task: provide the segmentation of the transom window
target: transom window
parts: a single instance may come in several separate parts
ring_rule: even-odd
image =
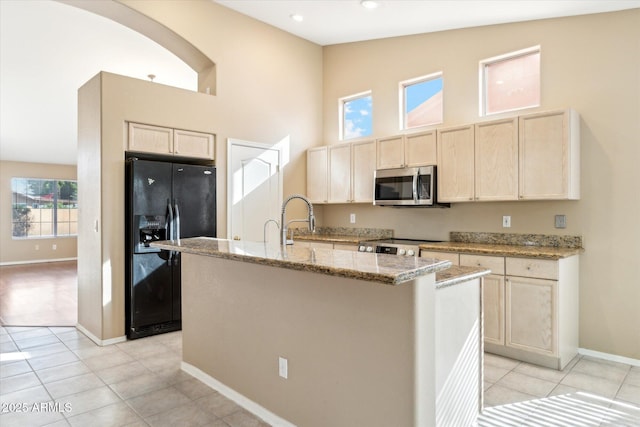
[[[369,136],[372,134],[372,98],[371,91],[367,91],[339,99],[340,129],[340,139],[343,140]]]
[[[481,102],[480,115],[487,115],[539,106],[540,102],[540,45],[530,48],[491,58],[480,61],[480,85],[481,91],[480,98]]]
[[[436,73],[400,82],[400,116],[401,118],[400,129],[407,129],[424,126],[438,124],[443,122],[443,81],[442,72]]]
[[[11,178],[12,192],[12,237],[17,238],[43,238],[63,236],[77,236],[77,212],[78,208],[77,195],[77,182],[72,180],[41,179],[33,178]]]

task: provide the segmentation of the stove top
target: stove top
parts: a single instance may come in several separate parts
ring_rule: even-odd
[[[433,240],[411,239],[389,238],[390,239],[371,240],[362,243],[379,244],[389,244],[410,245],[419,245],[423,243],[427,243],[440,242],[439,240]]]
[[[358,251],[363,252],[370,252],[408,256],[419,256],[419,245],[423,243],[440,242],[435,240],[402,239],[398,238],[390,238],[388,239],[372,240],[359,242]]]

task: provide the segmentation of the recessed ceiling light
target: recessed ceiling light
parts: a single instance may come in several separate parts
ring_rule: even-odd
[[[378,7],[379,6],[379,2],[378,1],[370,0],[361,0],[360,5],[367,9],[374,9]]]
[[[305,19],[304,18],[302,15],[298,14],[291,14],[290,17],[293,20],[297,22],[301,22]]]

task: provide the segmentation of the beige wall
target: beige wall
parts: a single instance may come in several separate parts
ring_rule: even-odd
[[[275,145],[284,140],[290,140],[289,161],[284,167],[285,178],[284,195],[304,192],[306,187],[305,149],[321,141],[322,48],[207,1],[125,2],[183,36],[216,63],[217,77],[216,96],[211,96],[106,73],[102,73],[84,86],[79,95],[79,171],[80,195],[93,200],[91,211],[81,211],[80,227],[86,238],[79,241],[80,254],[78,271],[79,291],[79,323],[100,340],[109,340],[124,336],[124,151],[126,147],[126,121],[131,121],[212,133],[216,135],[218,223],[219,237],[226,237],[226,138],[236,138]],[[99,152],[102,160],[100,165],[93,164]],[[94,232],[96,219],[100,224],[98,232]]]
[[[11,221],[12,217],[11,204],[11,181],[12,177],[47,178],[71,180],[76,180],[76,165],[47,164],[5,161],[0,161],[0,192],[1,196],[0,203],[0,265],[18,263],[41,262],[73,258],[77,257],[76,237],[43,238],[13,239]],[[57,249],[52,249],[55,244]]]
[[[542,106],[531,111],[571,107],[581,114],[582,198],[578,201],[455,204],[447,210],[394,209],[360,205],[326,206],[322,225],[348,226],[349,212],[357,213],[357,226],[393,228],[397,236],[448,239],[448,231],[472,231],[563,234],[581,234],[586,251],[580,261],[580,347],[601,352],[640,359],[640,262],[640,198],[637,186],[640,181],[640,143],[640,9],[621,12],[484,27],[331,46],[324,48],[324,144],[338,143],[337,101],[340,97],[369,89],[373,90],[374,138],[398,134],[398,81],[443,70],[445,126],[479,121],[478,108],[478,62],[485,58],[536,45],[541,45]],[[555,214],[567,214],[567,228],[561,231],[553,227]],[[512,215],[512,227],[506,230],[501,227],[501,215]]]
[[[306,192],[306,148],[322,143],[322,51],[321,47],[209,1],[194,0],[178,1],[147,1],[123,0],[122,2],[166,26],[187,40],[216,64],[215,115],[209,118],[217,136],[217,155],[219,199],[219,212],[223,226],[217,227],[226,237],[226,146],[228,137],[270,144],[290,140],[289,160],[284,169],[284,196]],[[303,205],[291,204],[291,217],[304,216]]]

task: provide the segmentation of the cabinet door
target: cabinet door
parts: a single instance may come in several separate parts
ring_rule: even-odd
[[[352,176],[352,196],[353,202],[362,202],[373,203],[373,186],[374,180],[373,178],[376,165],[376,150],[375,141],[366,141],[362,142],[352,143],[352,162],[351,166]]]
[[[128,130],[128,151],[146,152],[160,154],[172,154],[174,146],[173,135],[173,129],[134,123],[129,123]]]
[[[438,200],[444,202],[455,202],[470,201],[474,199],[474,125],[438,130],[437,142],[438,174],[437,178],[438,188]]]
[[[327,203],[328,199],[328,150],[326,146],[324,147],[312,148],[307,150],[307,196],[312,203]]]
[[[520,152],[519,179],[520,199],[579,199],[579,119],[576,113],[571,110],[562,110],[521,116],[519,120],[519,148]]]
[[[556,312],[557,294],[557,281],[549,280],[507,276],[506,281],[506,346],[546,355],[557,356],[557,316]]]
[[[379,169],[400,168],[405,166],[404,140],[402,135],[376,140],[377,164],[377,168]]]
[[[181,156],[207,159],[214,160],[214,136],[211,134],[181,130],[174,130],[174,154]]]
[[[409,134],[405,135],[404,151],[405,153],[405,164],[409,167],[435,165],[437,164],[436,145],[436,130],[414,134]]]
[[[329,146],[329,197],[328,199],[329,203],[346,203],[351,202],[352,198],[351,191],[351,144],[338,144],[340,145]]]
[[[518,118],[508,119],[476,124],[475,129],[475,200],[518,200]]]
[[[504,334],[505,328],[505,322],[504,318],[505,310],[505,281],[504,276],[491,274],[483,277],[482,285],[484,326],[484,342],[500,345],[505,345],[505,340]]]

